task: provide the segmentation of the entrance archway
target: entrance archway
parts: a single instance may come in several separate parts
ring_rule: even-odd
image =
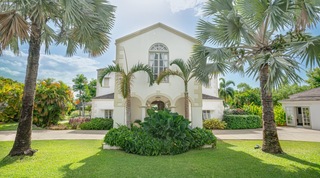
[[[151,108],[153,108],[157,110],[164,110],[165,106],[165,103],[162,101],[153,101],[151,104]]]

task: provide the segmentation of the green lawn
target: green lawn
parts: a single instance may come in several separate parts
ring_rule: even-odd
[[[281,143],[283,148],[287,154],[279,155],[275,155],[267,154],[253,148],[257,144],[261,144],[261,141],[218,141],[218,149],[210,149],[194,150],[187,153],[174,156],[164,156],[150,157],[128,154],[118,150],[101,150],[101,141],[93,140],[59,140],[55,141],[33,141],[33,149],[40,149],[33,157],[15,158],[5,157],[11,147],[13,142],[0,142],[0,177],[103,177],[175,177],[224,177],[228,178],[233,177],[259,177],[274,178],[278,177],[303,178],[320,177],[320,143],[282,141]]]
[[[6,123],[4,124],[0,124],[0,131],[12,131],[17,130],[18,124],[19,123]],[[43,129],[35,126],[33,126],[32,129],[35,130],[41,130]]]

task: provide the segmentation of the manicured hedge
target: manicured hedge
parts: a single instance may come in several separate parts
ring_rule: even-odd
[[[91,119],[89,122],[85,122],[81,124],[80,125],[80,129],[83,130],[109,130],[113,128],[113,119],[107,118],[95,118]]]
[[[223,118],[223,122],[224,120],[227,124],[227,129],[246,129],[261,128],[262,126],[262,121],[260,117],[256,115],[224,115]]]
[[[182,153],[192,149],[200,147],[206,144],[216,146],[216,137],[211,133],[213,132],[203,129],[197,128],[193,129],[189,128],[189,121],[182,116],[168,111],[161,111],[155,112],[151,110],[148,110],[149,117],[145,118],[145,122],[142,122],[140,127],[135,127],[129,128],[125,126],[122,126],[116,129],[112,129],[106,134],[104,142],[112,146],[119,146],[126,152],[141,155],[153,156],[158,155],[173,155]]]

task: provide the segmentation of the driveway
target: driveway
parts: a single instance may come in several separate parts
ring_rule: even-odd
[[[54,140],[61,139],[65,140],[70,139],[87,139],[102,140],[104,137],[107,131],[101,131],[79,130],[34,130],[32,133],[32,140]],[[301,128],[291,127],[278,127],[278,135],[280,140],[308,141],[316,142],[320,142],[320,130],[314,130]],[[213,132],[217,137],[218,139],[225,140],[227,139],[260,140],[262,139],[262,129],[248,129],[244,130],[213,130]],[[0,131],[0,141],[10,141],[14,140],[16,131]]]

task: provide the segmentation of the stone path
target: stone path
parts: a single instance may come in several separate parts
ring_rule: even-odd
[[[104,137],[107,131],[99,131],[77,130],[34,130],[32,133],[32,140],[54,140],[61,139],[65,140],[70,139],[91,139],[102,140]],[[291,127],[277,127],[278,131],[279,139],[282,140],[308,141],[316,142],[320,142],[320,130],[314,130],[301,128]],[[227,139],[260,140],[262,139],[262,129],[247,129],[245,130],[214,130],[213,132],[218,138],[223,140]],[[16,131],[0,131],[0,141],[10,141],[14,140]]]

